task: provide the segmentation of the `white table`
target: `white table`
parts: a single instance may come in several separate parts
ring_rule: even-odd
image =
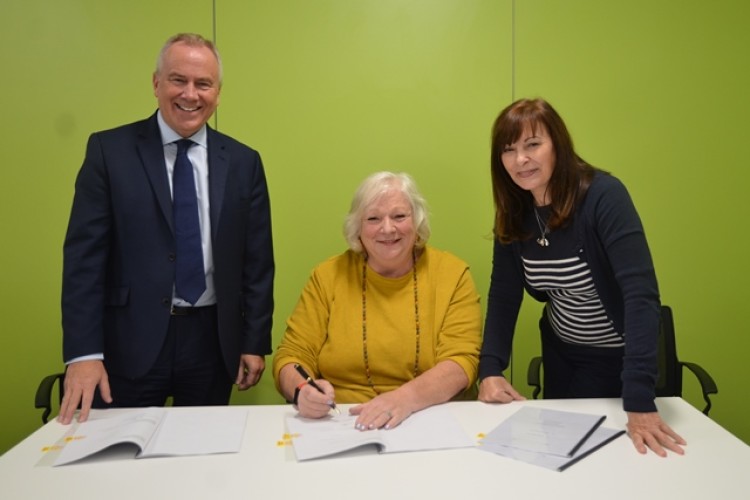
[[[236,406],[237,411],[249,411],[241,453],[192,457],[104,460],[53,468],[44,447],[57,443],[70,428],[51,421],[0,458],[0,497],[7,500],[60,498],[93,499],[289,499],[300,500],[348,498],[353,500],[527,498],[558,499],[745,499],[750,498],[750,447],[679,398],[660,398],[657,402],[662,417],[687,440],[686,455],[661,458],[652,453],[639,455],[627,436],[623,436],[561,473],[473,449],[393,454],[359,453],[299,463],[295,460],[292,447],[279,445],[284,433],[284,417],[294,413],[289,405]],[[523,405],[608,415],[604,426],[624,429],[626,418],[619,399],[593,399],[585,400],[546,400],[519,402],[508,405],[487,405],[476,401],[447,404],[472,438],[487,432]],[[190,408],[173,408],[168,411],[190,411]]]

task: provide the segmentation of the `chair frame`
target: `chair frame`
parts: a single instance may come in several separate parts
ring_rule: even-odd
[[[680,361],[677,355],[674,321],[671,306],[661,305],[660,324],[658,342],[658,376],[655,388],[655,394],[659,397],[671,396],[682,397],[683,373],[683,368],[686,368],[695,375],[700,384],[703,398],[706,404],[702,411],[707,416],[712,406],[710,395],[718,393],[718,388],[714,380],[704,368],[694,362]],[[532,398],[537,399],[542,391],[541,375],[543,361],[541,355],[531,359],[527,373],[527,382],[529,386],[533,387]]]
[[[35,398],[35,408],[44,409],[41,417],[43,425],[47,423],[53,407],[52,398],[52,393],[56,382],[58,385],[58,401],[62,400],[64,392],[64,381],[65,373],[55,373],[44,377],[41,381],[36,391]]]

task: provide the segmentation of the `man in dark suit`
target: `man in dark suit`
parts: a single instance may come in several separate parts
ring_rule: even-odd
[[[59,422],[69,423],[80,405],[79,422],[87,419],[90,407],[162,406],[170,396],[175,406],[228,404],[233,382],[243,391],[258,382],[265,367],[265,355],[271,352],[274,268],[269,200],[263,167],[258,152],[205,125],[218,105],[222,79],[220,58],[214,44],[199,35],[181,34],[170,38],[162,49],[152,81],[159,111],[146,120],[91,135],[78,179],[64,249],[62,306],[63,320],[63,355],[67,366]]]

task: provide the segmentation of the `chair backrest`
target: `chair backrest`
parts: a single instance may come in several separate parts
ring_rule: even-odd
[[[682,396],[682,367],[679,362],[677,354],[674,323],[672,311],[669,306],[663,305],[661,307],[659,335],[658,336],[658,376],[655,389],[657,397]]]
[[[65,372],[45,376],[40,383],[35,394],[35,408],[44,409],[41,419],[43,424],[46,424],[54,406],[61,401],[64,393],[64,382]],[[57,383],[57,403],[53,402],[53,388]]]
[[[683,367],[687,369],[694,374],[700,384],[703,397],[706,404],[703,411],[707,416],[712,406],[710,395],[719,393],[716,383],[708,372],[696,363],[678,360],[673,315],[670,307],[662,304],[660,312],[660,324],[658,334],[658,342],[657,357],[658,371],[654,394],[658,397],[682,397]],[[542,390],[541,378],[542,364],[542,357],[538,356],[531,359],[527,374],[527,383],[534,388],[532,396],[536,400]]]

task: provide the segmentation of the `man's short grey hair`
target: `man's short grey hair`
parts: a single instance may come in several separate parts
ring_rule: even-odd
[[[201,35],[193,33],[180,33],[171,37],[166,41],[161,50],[157,59],[155,74],[160,75],[163,67],[165,55],[168,49],[173,45],[177,43],[184,43],[189,46],[196,47],[205,47],[212,51],[217,60],[219,72],[219,86],[223,81],[223,70],[221,58],[217,48],[213,42],[205,38]]]

